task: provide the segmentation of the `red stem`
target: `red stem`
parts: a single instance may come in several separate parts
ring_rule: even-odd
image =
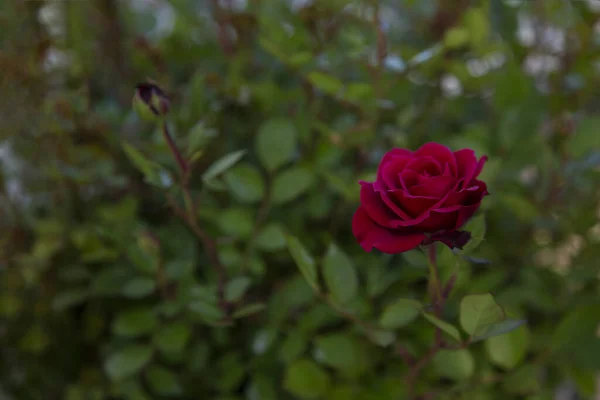
[[[187,178],[188,172],[188,164],[184,159],[181,153],[177,147],[167,127],[166,123],[162,123],[162,132],[165,139],[181,171],[182,176],[184,180]]]

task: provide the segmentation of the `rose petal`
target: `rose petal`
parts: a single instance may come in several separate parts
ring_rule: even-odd
[[[386,186],[390,189],[394,189],[399,188],[401,184],[399,177],[400,174],[404,169],[406,165],[411,159],[407,157],[399,156],[389,162],[382,167],[381,177]]]
[[[389,163],[394,161],[398,158],[412,158],[413,153],[407,149],[394,148],[385,154],[379,164],[377,171],[377,180],[383,180],[382,173],[385,166]]]
[[[398,216],[394,214],[384,202],[379,192],[375,192],[373,188],[374,184],[368,182],[360,181],[361,188],[360,195],[360,199],[361,205],[369,216],[372,219],[380,225],[386,227],[390,227],[390,221],[393,220],[398,219]]]
[[[445,176],[452,176],[452,172],[450,167],[448,163],[446,163],[444,167],[444,171],[442,175]]]
[[[471,233],[466,231],[449,230],[451,231],[441,231],[431,236],[428,240],[435,241],[439,241],[445,244],[451,249],[457,248],[462,249],[469,241],[471,237]]]
[[[459,210],[459,213],[455,228],[458,229],[465,225],[468,221],[475,213],[479,208],[480,206],[480,201],[472,205],[464,206]]]
[[[456,185],[456,178],[452,177],[444,176],[436,176],[423,181],[421,184],[414,186],[410,188],[410,194],[417,196],[433,197],[440,198],[444,196],[450,192]]]
[[[391,197],[395,199],[404,211],[411,216],[416,217],[420,215],[424,212],[431,208],[439,202],[439,198],[433,197],[419,196],[415,196],[403,190],[393,190],[389,192]]]
[[[407,163],[405,169],[412,170],[420,174],[426,172],[431,176],[442,175],[442,169],[441,165],[439,161],[432,157],[422,157],[420,158],[413,158]]]
[[[462,206],[453,206],[445,208],[435,209],[428,212],[428,217],[420,223],[412,227],[414,230],[421,230],[425,232],[431,232],[448,229],[453,229],[456,227]]]
[[[382,200],[389,209],[401,219],[397,219],[390,220],[390,225],[393,226],[395,222],[399,221],[401,222],[405,221],[409,221],[413,218],[402,209],[395,201],[390,195],[389,191],[379,192]]]
[[[429,156],[435,159],[442,165],[448,163],[452,172],[455,177],[457,173],[457,162],[454,153],[447,147],[437,143],[431,142],[425,144],[414,153],[414,157],[422,157]]]
[[[358,242],[365,251],[370,252],[373,247],[385,253],[391,254],[395,254],[407,251],[416,247],[425,239],[425,235],[421,233],[417,233],[405,234],[397,231],[386,229],[376,224],[369,216],[363,207],[359,207],[353,216],[352,225],[352,231]]]
[[[411,170],[404,170],[400,175],[400,179],[401,187],[406,191],[408,191],[410,187],[414,186],[414,185],[418,184],[420,175],[416,172]]]
[[[485,163],[488,159],[488,156],[482,156],[478,162],[474,151],[470,149],[464,149],[458,151],[454,153],[457,162],[458,170],[458,177],[464,178],[464,185],[469,185],[471,181],[477,177],[480,173]]]

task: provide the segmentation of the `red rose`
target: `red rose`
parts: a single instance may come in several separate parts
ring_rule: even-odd
[[[352,225],[353,233],[360,244],[367,252],[374,247],[385,253],[393,254],[408,251],[422,244],[427,244],[437,240],[441,241],[450,247],[461,247],[470,239],[470,233],[458,231],[477,210],[483,197],[488,194],[486,184],[476,179],[483,167],[487,157],[483,155],[478,161],[473,150],[465,149],[453,152],[445,146],[435,143],[427,143],[415,152],[403,149],[394,149],[385,154],[378,168],[376,181],[372,183],[361,181],[360,206],[354,215]]]

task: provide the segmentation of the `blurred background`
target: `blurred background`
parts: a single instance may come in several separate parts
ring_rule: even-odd
[[[474,344],[457,356],[445,353],[426,367],[417,385],[422,398],[480,400],[506,399],[551,400],[600,399],[600,0],[169,0],[0,0],[0,399],[135,399],[270,400],[274,399],[409,400],[405,380],[409,369],[389,344],[399,342],[419,357],[433,340],[433,326],[422,318],[386,331],[375,341],[344,315],[315,296],[295,266],[285,245],[283,232],[292,232],[319,262],[335,242],[336,258],[324,257],[325,268],[336,270],[346,312],[377,323],[386,305],[398,297],[420,297],[425,292],[427,265],[418,251],[393,256],[362,252],[351,233],[351,219],[359,199],[359,179],[372,179],[381,156],[393,146],[414,149],[431,140],[456,149],[468,147],[490,157],[482,176],[492,194],[483,201],[482,214],[488,228],[484,242],[462,268],[444,317],[455,322],[459,298],[468,293],[492,292],[506,311],[528,323],[508,334]],[[234,319],[224,324],[216,296],[219,281],[206,247],[169,207],[168,199],[180,200],[175,163],[159,129],[139,119],[130,106],[136,83],[152,79],[172,96],[169,127],[183,155],[195,159],[188,187],[199,200],[198,223],[210,236],[228,276],[226,295]],[[441,254],[442,275],[451,273]]]

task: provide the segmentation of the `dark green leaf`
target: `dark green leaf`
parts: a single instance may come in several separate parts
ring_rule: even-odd
[[[113,380],[121,380],[137,373],[145,365],[149,362],[152,355],[152,351],[151,347],[142,345],[130,345],[110,355],[106,361],[104,366],[107,374]]]
[[[52,304],[52,308],[57,311],[63,311],[69,308],[82,303],[89,297],[89,290],[85,289],[75,289],[59,293],[54,299]]]
[[[522,325],[526,323],[526,320],[522,320],[506,319],[506,320],[490,325],[487,329],[482,335],[478,336],[474,336],[471,341],[475,342],[510,332],[518,328]]]
[[[468,243],[464,247],[461,254],[467,254],[477,249],[484,239],[486,230],[485,215],[483,214],[479,214],[470,220],[461,230],[467,231],[471,233],[471,237]]]
[[[297,238],[290,235],[286,235],[286,242],[291,255],[300,271],[308,283],[313,289],[318,290],[317,273],[317,268],[313,257],[308,252]]]
[[[351,259],[334,244],[330,245],[323,261],[323,277],[328,288],[335,301],[342,305],[348,303],[356,297],[358,290],[358,279],[354,264]]]
[[[168,354],[181,352],[185,347],[191,335],[191,327],[183,322],[174,322],[160,328],[160,329],[154,336],[154,343],[157,348],[164,353]]]
[[[135,278],[127,283],[122,289],[123,294],[127,297],[132,298],[141,298],[149,295],[153,293],[155,289],[156,283],[154,279],[150,278]]]
[[[441,320],[433,315],[432,314],[424,313],[423,316],[431,323],[458,341],[462,340],[461,339],[459,330],[451,324],[445,321]]]
[[[268,120],[261,125],[256,140],[256,149],[258,157],[261,162],[269,171],[273,171],[279,168],[288,162],[292,157],[296,148],[296,130],[292,122],[286,119],[276,118]]]
[[[379,320],[379,325],[385,329],[396,329],[407,325],[415,319],[422,312],[422,305],[417,300],[409,299],[399,299],[387,306],[384,310]]]
[[[222,310],[215,304],[211,303],[207,301],[193,301],[189,306],[190,310],[200,315],[204,320],[211,321],[218,320],[224,317]]]
[[[327,74],[320,72],[316,71],[308,74],[308,79],[315,87],[324,92],[332,95],[336,95],[342,88],[343,84],[337,77]]]
[[[475,362],[470,352],[464,348],[459,350],[441,350],[435,355],[432,361],[432,366],[439,376],[458,381],[467,379],[471,377],[475,371]]]
[[[299,358],[306,349],[308,345],[308,340],[304,334],[299,332],[291,332],[284,341],[281,345],[279,352],[279,357],[281,361],[287,364]]]
[[[126,154],[130,160],[139,171],[144,175],[147,182],[151,183],[155,183],[160,181],[159,176],[159,166],[154,162],[149,160],[138,150],[136,148],[125,142],[122,143],[122,144]]]
[[[148,370],[146,373],[146,379],[153,392],[160,395],[167,396],[173,396],[181,394],[182,389],[175,374],[164,367],[153,365]]]
[[[264,303],[253,303],[242,307],[238,309],[233,313],[232,317],[235,318],[242,318],[259,312],[263,310],[266,306]]]
[[[245,164],[241,165],[237,165],[226,172],[223,177],[229,189],[239,201],[249,203],[254,203],[258,201],[264,196],[265,190],[265,186],[263,178],[260,172],[256,168],[249,164]]]
[[[264,227],[258,234],[256,238],[256,245],[259,249],[267,251],[274,251],[282,249],[286,246],[285,235],[284,231],[280,224],[272,223]]]
[[[112,329],[115,334],[123,336],[132,337],[143,335],[153,331],[158,326],[158,319],[153,309],[140,308],[139,309],[135,309],[124,311],[118,314],[112,326]]]
[[[522,326],[518,328],[502,335],[489,338],[485,343],[485,347],[491,361],[501,367],[507,369],[512,369],[522,362],[525,356],[529,346],[530,336],[526,326]]]
[[[235,302],[241,299],[250,286],[252,282],[250,278],[242,276],[234,278],[230,281],[228,283],[225,290],[225,297],[228,302]]]
[[[332,334],[324,336],[318,337],[316,341],[315,357],[318,361],[334,368],[340,371],[347,376],[356,378],[366,372],[369,366],[369,362],[368,351],[364,343],[353,336],[349,334]]]
[[[574,135],[568,140],[567,147],[573,157],[582,157],[594,149],[598,149],[598,133],[600,130],[600,117],[592,116],[583,119],[578,125]]]
[[[505,314],[501,307],[497,304],[492,295],[488,293],[479,295],[469,295],[464,297],[461,302],[460,309],[460,323],[464,330],[472,336],[480,336],[485,335],[491,325],[498,323],[505,319]]]
[[[299,167],[293,167],[283,171],[276,176],[273,183],[272,192],[272,202],[277,205],[280,205],[292,201],[309,189],[313,182],[313,175],[311,171],[305,168]]]
[[[301,359],[294,362],[286,368],[283,385],[286,390],[292,394],[302,399],[317,399],[324,395],[331,385],[331,380],[326,371],[313,362],[307,359]]]
[[[228,154],[222,157],[216,161],[202,174],[202,178],[205,182],[212,180],[226,171],[230,168],[234,166],[245,154],[247,150],[239,150]]]

